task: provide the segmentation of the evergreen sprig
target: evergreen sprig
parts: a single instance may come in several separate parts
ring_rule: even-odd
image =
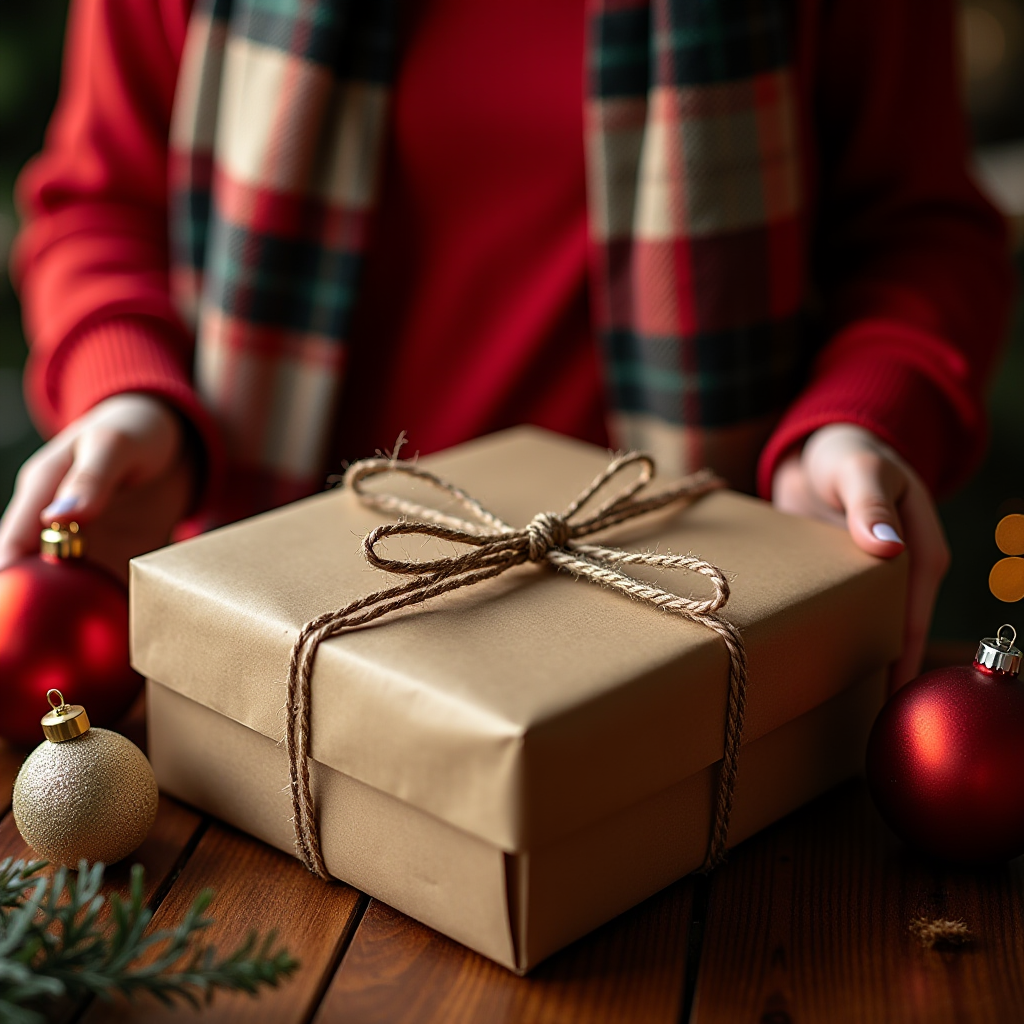
[[[262,985],[274,986],[294,972],[299,964],[284,949],[275,950],[275,932],[261,938],[253,931],[231,955],[218,959],[215,947],[200,943],[197,937],[214,922],[204,914],[214,895],[210,889],[202,890],[177,927],[145,934],[153,913],[144,905],[142,865],[132,867],[129,898],[125,902],[116,893],[109,896],[110,917],[101,924],[103,865],[80,863],[77,874],[60,867],[51,879],[41,873],[46,861],[23,862],[8,858],[0,862],[0,1021],[16,1024],[45,1024],[46,1017],[33,1007],[63,996],[76,998],[91,994],[110,1000],[117,994],[129,997],[144,991],[169,1005],[177,998],[198,1007],[219,989],[241,991],[254,995]],[[155,950],[144,964],[139,962],[148,950]]]

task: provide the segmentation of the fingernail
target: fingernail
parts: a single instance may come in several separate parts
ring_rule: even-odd
[[[877,523],[872,528],[872,533],[875,538],[881,541],[893,543],[904,544],[903,540],[892,526],[886,523]]]
[[[65,496],[51,504],[44,512],[48,515],[55,516],[59,516],[69,512],[79,505],[79,496]]]

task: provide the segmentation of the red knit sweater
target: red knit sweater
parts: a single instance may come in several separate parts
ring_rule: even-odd
[[[412,23],[395,91],[382,197],[352,332],[352,354],[338,425],[338,455],[361,457],[407,428],[423,453],[511,423],[529,421],[604,444],[602,385],[587,312],[582,110],[582,0],[429,0]],[[757,486],[767,496],[778,459],[819,425],[839,421],[863,424],[899,450],[936,491],[962,480],[985,445],[983,392],[1001,338],[1011,285],[1002,222],[968,180],[951,47],[951,13],[940,0],[836,0],[820,11],[819,0],[800,0],[797,57],[809,199],[815,205],[814,286],[830,336],[803,392],[782,418],[761,456]],[[31,347],[25,387],[40,429],[53,432],[108,395],[128,390],[159,394],[194,422],[214,456],[218,437],[190,386],[191,343],[169,300],[167,278],[166,171],[168,123],[191,0],[77,0],[72,7],[61,96],[42,155],[24,171],[18,192],[27,223],[17,245],[15,266]]]

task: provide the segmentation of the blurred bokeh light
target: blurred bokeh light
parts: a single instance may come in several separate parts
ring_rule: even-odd
[[[965,96],[977,143],[981,145],[1024,136],[1024,7],[1016,0],[970,0],[963,4],[961,11],[961,35]]]

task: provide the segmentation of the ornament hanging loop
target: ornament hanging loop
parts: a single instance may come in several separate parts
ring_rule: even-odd
[[[1001,646],[1009,648],[1014,647],[1017,634],[1015,628],[1010,624],[1002,624],[996,632],[996,638]],[[1004,629],[1009,629],[1012,635],[1008,642],[1002,634]]]
[[[46,699],[56,715],[64,715],[71,709],[71,705],[67,704],[61,692],[54,688],[52,688],[46,692]],[[52,695],[56,694],[58,700],[55,704]]]
[[[90,722],[84,707],[80,705],[71,705],[66,703],[61,692],[52,687],[46,694],[47,700],[52,709],[40,721],[45,738],[53,742],[61,742],[78,737],[90,729]],[[53,694],[59,699],[60,703],[54,703]]]

